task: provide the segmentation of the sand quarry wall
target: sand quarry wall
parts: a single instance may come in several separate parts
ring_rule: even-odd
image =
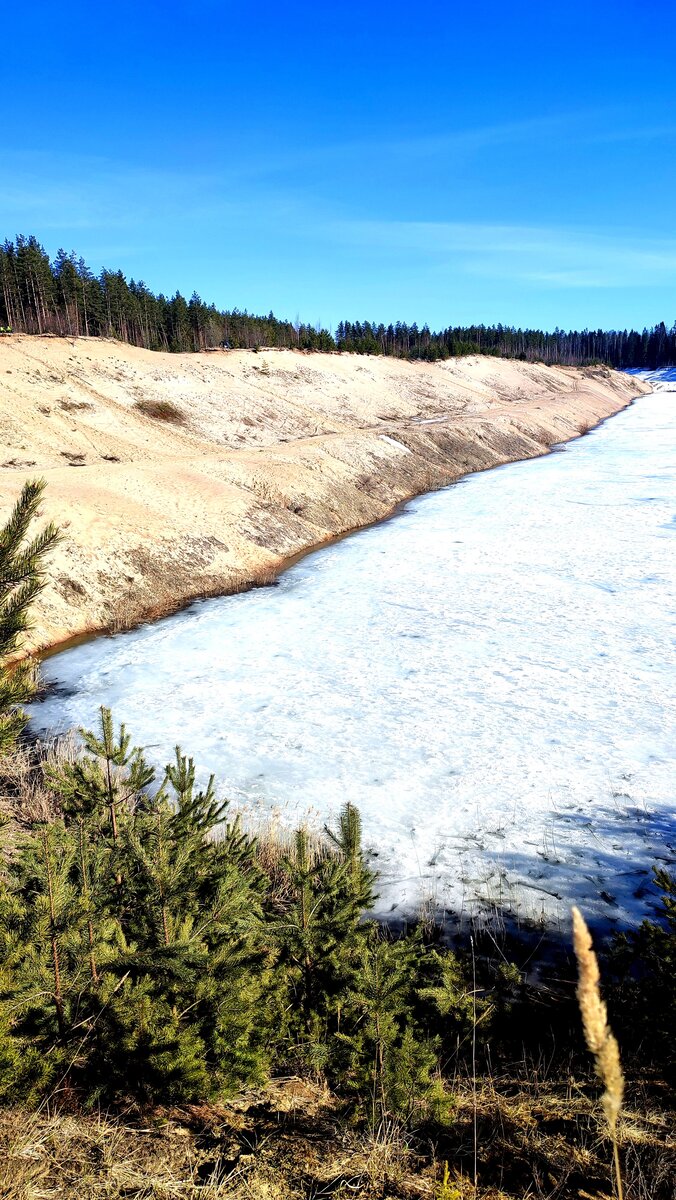
[[[601,368],[563,368],[478,357],[428,364],[358,356],[287,351],[239,351],[183,355],[149,352],[105,339],[14,336],[0,338],[0,517],[5,518],[25,478],[41,476],[49,482],[43,514],[60,524],[65,537],[50,563],[50,582],[38,604],[28,647],[41,650],[90,631],[121,628],[172,611],[194,598],[235,591],[272,578],[291,557],[346,532],[385,517],[399,502],[476,470],[542,454],[553,444],[576,436],[623,407],[648,387],[634,378]]]

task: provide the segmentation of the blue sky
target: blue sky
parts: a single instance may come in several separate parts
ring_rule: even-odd
[[[412,3],[232,3],[228,0],[123,0],[112,6],[33,0],[3,29],[13,37],[14,53],[1,56],[0,236],[34,232],[52,255],[60,245],[80,252],[94,269],[118,267],[157,290],[198,291],[206,301],[334,325],[343,317],[427,322],[432,326],[480,321],[542,326],[638,326],[676,319],[676,6],[669,0],[574,0],[566,5]]]

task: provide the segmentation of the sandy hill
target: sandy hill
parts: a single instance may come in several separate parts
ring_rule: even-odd
[[[150,352],[108,340],[15,336],[0,339],[0,501],[5,516],[25,478],[41,474],[49,483],[45,512],[63,527],[66,537],[51,561],[51,582],[40,602],[31,645],[42,648],[88,631],[120,627],[176,608],[191,598],[236,590],[270,576],[290,557],[340,534],[383,517],[401,500],[474,470],[543,453],[552,444],[578,435],[648,388],[637,379],[603,369],[558,368],[479,357],[429,364],[347,355],[275,351],[175,355]]]

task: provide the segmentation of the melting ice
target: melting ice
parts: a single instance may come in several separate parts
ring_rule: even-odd
[[[503,904],[522,917],[566,918],[572,901],[603,922],[639,919],[652,905],[651,866],[673,863],[676,828],[674,751],[676,655],[676,371],[652,374],[657,390],[589,435],[544,458],[477,474],[409,504],[394,519],[312,554],[284,574],[276,587],[196,604],[183,613],[124,635],[98,639],[48,659],[43,675],[60,686],[32,711],[35,731],[93,724],[100,703],[108,704],[161,768],[177,740],[254,823],[269,818],[286,826],[330,820],[347,798],[360,806],[368,846],[381,873],[379,913],[409,913],[421,900],[464,914]]]

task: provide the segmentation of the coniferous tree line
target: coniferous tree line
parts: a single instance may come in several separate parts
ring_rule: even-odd
[[[202,301],[195,292],[188,301],[178,291],[171,297],[153,294],[143,281],[127,280],[121,271],[104,270],[96,277],[81,257],[59,250],[53,262],[35,237],[18,236],[14,242],[7,240],[0,249],[0,328],[20,332],[66,336],[109,336],[146,349],[180,352],[199,351],[224,345],[231,348],[292,347],[308,350],[335,349],[335,342],[327,331],[299,322],[279,321],[272,313],[263,318],[236,310],[222,312]]]
[[[618,369],[640,368],[651,369],[676,364],[676,323],[669,331],[663,322],[651,330],[635,331],[564,331],[557,329],[552,333],[540,330],[518,329],[499,324],[491,326],[450,327],[440,332],[431,332],[428,327],[398,323],[386,326],[368,323],[341,322],[336,331],[336,344],[339,349],[360,353],[390,355],[403,358],[436,361],[464,355],[479,354],[551,364],[576,365],[606,363]]]
[[[95,276],[81,257],[59,250],[53,262],[35,237],[19,236],[0,247],[0,330],[66,336],[109,336],[147,349],[186,352],[221,347],[236,349],[289,348],[392,356],[415,360],[436,361],[473,353],[570,365],[604,362],[616,368],[655,368],[676,363],[676,323],[670,330],[663,322],[648,330],[582,330],[578,331],[518,329],[506,325],[451,327],[433,333],[427,325],[341,321],[334,333],[303,322],[279,320],[272,313],[261,317],[237,310],[221,311],[193,293],[189,301],[177,291],[174,296],[155,295],[143,281],[127,280],[121,271],[104,270]]]

